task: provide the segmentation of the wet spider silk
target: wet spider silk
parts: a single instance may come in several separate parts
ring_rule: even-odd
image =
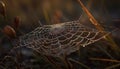
[[[72,53],[73,52],[78,51],[81,46],[84,47],[88,45],[96,42],[97,41],[98,41],[108,35],[109,34],[102,34],[104,33],[97,30],[93,29],[83,25],[79,22],[79,20],[76,21],[72,21],[58,24],[49,25],[45,25],[41,27],[37,27],[35,30],[31,31],[31,32],[19,37],[19,39],[15,40],[18,42],[16,43],[15,43],[17,47],[26,47],[36,51],[44,55],[57,57],[61,56],[65,54],[68,55]]]

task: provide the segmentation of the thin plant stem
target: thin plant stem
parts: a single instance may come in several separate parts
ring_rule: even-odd
[[[106,55],[112,59],[113,59],[115,58],[111,56],[105,49],[98,45],[96,46],[103,51]]]
[[[62,68],[58,65],[56,63],[52,58],[48,56],[42,55],[39,53],[34,53],[32,54],[36,56],[38,54],[42,57],[44,61],[46,61],[52,65],[52,67],[54,67],[56,69],[60,69]]]
[[[47,60],[50,64],[51,62],[51,65],[55,68],[60,69],[62,68],[58,65],[56,63],[52,58],[48,56],[44,56]]]
[[[91,69],[89,67],[82,63],[71,58],[67,59],[78,64],[87,69]]]
[[[110,66],[104,69],[112,69],[120,66],[120,62],[119,64],[117,64]]]
[[[120,63],[120,61],[116,60],[110,59],[98,58],[90,58],[90,60],[101,61],[109,62],[113,62]]]
[[[65,65],[66,69],[72,69],[72,65],[71,64],[67,58],[65,54],[61,57],[60,58]]]

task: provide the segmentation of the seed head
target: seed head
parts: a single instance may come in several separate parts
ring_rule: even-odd
[[[17,15],[14,19],[14,21],[13,26],[17,29],[19,27],[20,23],[20,19]]]
[[[2,31],[4,34],[10,38],[15,38],[16,37],[16,33],[15,30],[10,26],[8,25],[4,27]]]

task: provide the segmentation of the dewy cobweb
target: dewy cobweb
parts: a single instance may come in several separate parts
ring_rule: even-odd
[[[73,21],[64,23],[49,25],[45,25],[41,27],[37,27],[36,29],[29,33],[25,35],[19,37],[19,40],[18,38],[16,45],[17,43],[17,47],[25,47],[30,48],[44,55],[56,57],[58,57],[64,54],[69,55],[69,54],[78,50],[79,50],[80,46],[83,46],[84,47],[99,40],[103,38],[103,36],[106,36],[106,34],[104,34],[101,32],[91,28],[89,28],[83,25],[79,22],[79,20],[75,21]]]

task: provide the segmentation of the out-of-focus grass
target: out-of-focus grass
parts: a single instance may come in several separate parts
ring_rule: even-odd
[[[5,14],[6,18],[5,19],[3,15],[0,15],[0,24],[1,30],[7,25],[8,25],[13,28],[14,28],[16,32],[17,37],[23,33],[23,34],[28,32],[32,30],[37,27],[38,27],[39,23],[37,22],[41,21],[42,24],[51,24],[64,22],[78,19],[80,15],[82,15],[80,18],[81,23],[86,24],[89,26],[90,23],[93,23],[97,29],[101,30],[99,31],[104,31],[106,30],[102,27],[102,23],[108,25],[113,22],[111,22],[111,18],[109,14],[104,11],[109,12],[109,10],[107,8],[108,5],[106,3],[111,1],[105,0],[107,1],[101,0],[102,1],[92,0],[80,0],[83,2],[84,6],[82,4],[82,8],[79,4],[77,0],[1,0],[5,5]],[[35,69],[40,69],[38,68],[47,69],[53,68],[50,65],[51,63],[54,68],[61,69],[70,68],[77,69],[81,68],[81,69],[85,68],[88,69],[92,68],[96,68],[98,69],[100,67],[101,69],[106,68],[114,68],[120,66],[119,64],[115,65],[114,65],[113,61],[118,62],[118,64],[120,59],[119,43],[120,39],[116,40],[116,38],[110,36],[105,40],[101,40],[99,44],[99,42],[88,46],[89,47],[82,48],[81,46],[79,57],[77,53],[77,52],[70,54],[72,55],[66,56],[64,57],[66,58],[55,58],[48,56],[37,56],[37,59],[31,55],[29,57],[26,55],[28,55],[29,51],[26,52],[28,53],[21,56],[24,57],[19,60],[23,60],[22,62],[18,62],[18,57],[13,57],[16,59],[17,63],[17,65],[13,66],[19,69],[23,68],[24,69],[30,68]],[[0,33],[0,61],[9,51],[7,50],[11,49],[7,46],[11,46],[9,42],[12,39],[7,39],[3,33],[1,32]],[[14,25],[14,21],[17,16],[21,19],[20,20],[19,29],[15,29],[15,27],[13,27],[17,25],[18,24]],[[3,66],[7,66],[6,67],[11,65],[10,62],[13,63],[15,62],[8,61],[7,60]],[[95,60],[97,59],[91,59],[92,57],[97,58],[98,61]],[[40,59],[42,58],[42,59],[46,58],[44,62]],[[102,60],[105,59],[107,59],[108,60],[106,61]],[[118,43],[116,44],[115,42],[117,41]],[[48,60],[48,63],[46,62],[45,61]],[[9,33],[8,31],[7,29],[7,33]],[[108,63],[107,61],[109,61],[111,61]],[[9,67],[10,69],[13,67]],[[83,7],[84,11],[82,9]],[[1,11],[1,6],[0,9]],[[1,64],[0,66],[1,68]]]

